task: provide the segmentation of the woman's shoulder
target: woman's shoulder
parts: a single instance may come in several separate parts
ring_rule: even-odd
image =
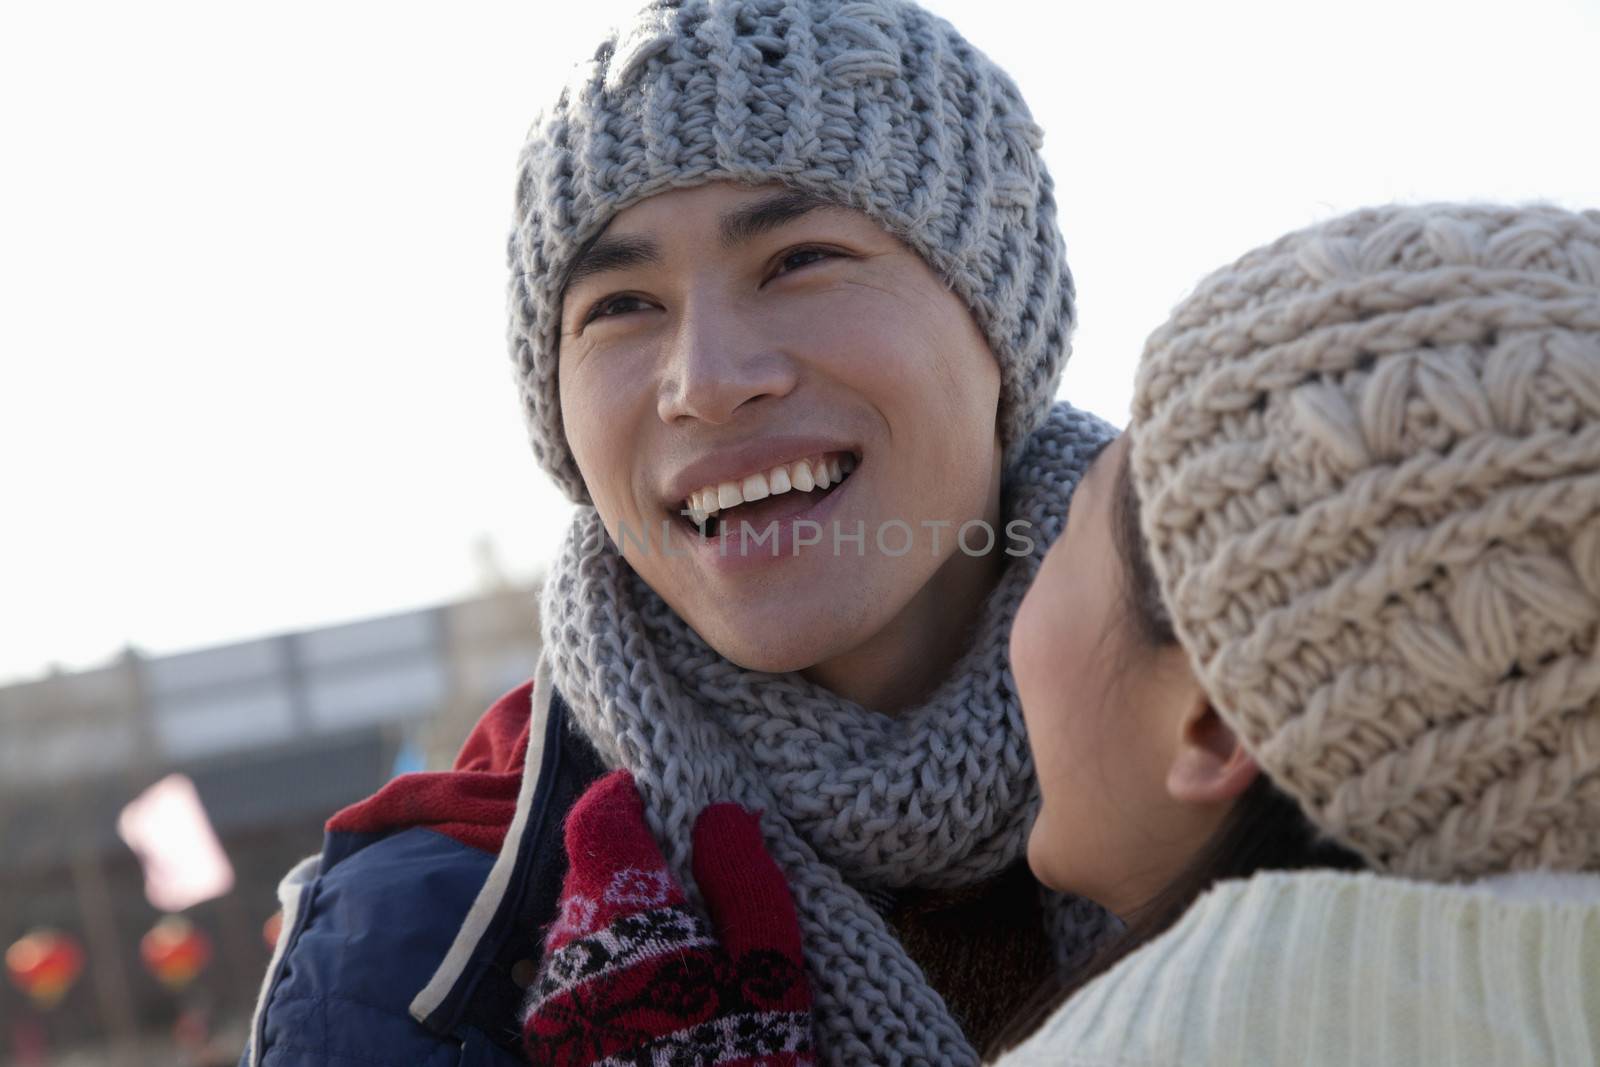
[[[1600,1063],[1600,875],[1516,875],[1445,886],[1361,872],[1269,872],[1216,885],[1167,933],[1147,944],[1084,989],[1000,1065],[1013,1067],[1047,1063],[1080,1067],[1134,1067],[1223,1063],[1532,1064]]]

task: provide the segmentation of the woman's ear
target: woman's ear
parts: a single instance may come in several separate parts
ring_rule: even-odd
[[[1166,788],[1170,796],[1179,802],[1200,805],[1227,803],[1233,801],[1251,785],[1259,773],[1259,767],[1232,730],[1211,705],[1203,693],[1198,693],[1180,722],[1176,749],[1167,775]]]

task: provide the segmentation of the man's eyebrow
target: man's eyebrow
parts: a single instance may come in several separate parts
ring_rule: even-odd
[[[609,271],[622,270],[646,264],[658,264],[663,260],[657,243],[648,237],[626,235],[608,236],[602,232],[586,244],[575,257],[562,286],[562,292],[587,276]]]
[[[719,239],[724,246],[732,246],[782,226],[816,209],[832,206],[829,202],[807,193],[787,189],[722,215],[719,222]],[[660,264],[663,260],[659,245],[652,238],[636,235],[609,236],[602,232],[587,243],[576,255],[561,286],[562,293],[584,278],[603,272],[628,269],[636,266]]]
[[[810,194],[794,190],[787,190],[772,195],[725,214],[720,218],[719,233],[721,242],[726,248],[746,241],[784,225],[816,209],[831,206],[828,202]]]

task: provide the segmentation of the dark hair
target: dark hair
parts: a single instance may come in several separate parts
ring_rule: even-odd
[[[1072,967],[1070,975],[1048,982],[1020,1008],[985,1051],[988,1059],[1002,1054],[1031,1035],[1076,992],[1148,942],[1169,930],[1197,899],[1218,881],[1247,877],[1260,871],[1318,868],[1356,870],[1367,866],[1360,856],[1327,837],[1307,819],[1298,804],[1262,774],[1239,797],[1218,829],[1171,883],[1126,917],[1123,930]],[[1113,505],[1113,536],[1123,568],[1127,617],[1137,638],[1151,648],[1173,643],[1178,639],[1153,571],[1140,527],[1138,504],[1124,453]]]

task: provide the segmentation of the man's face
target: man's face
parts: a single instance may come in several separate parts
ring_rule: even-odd
[[[708,643],[736,664],[766,671],[801,670],[857,648],[907,609],[941,569],[962,564],[957,534],[963,523],[998,515],[997,363],[966,307],[915,253],[860,212],[820,203],[781,187],[715,183],[658,194],[619,213],[573,268],[563,299],[558,380],[566,434],[599,515],[632,566]],[[974,527],[966,544],[980,550],[986,535]]]

